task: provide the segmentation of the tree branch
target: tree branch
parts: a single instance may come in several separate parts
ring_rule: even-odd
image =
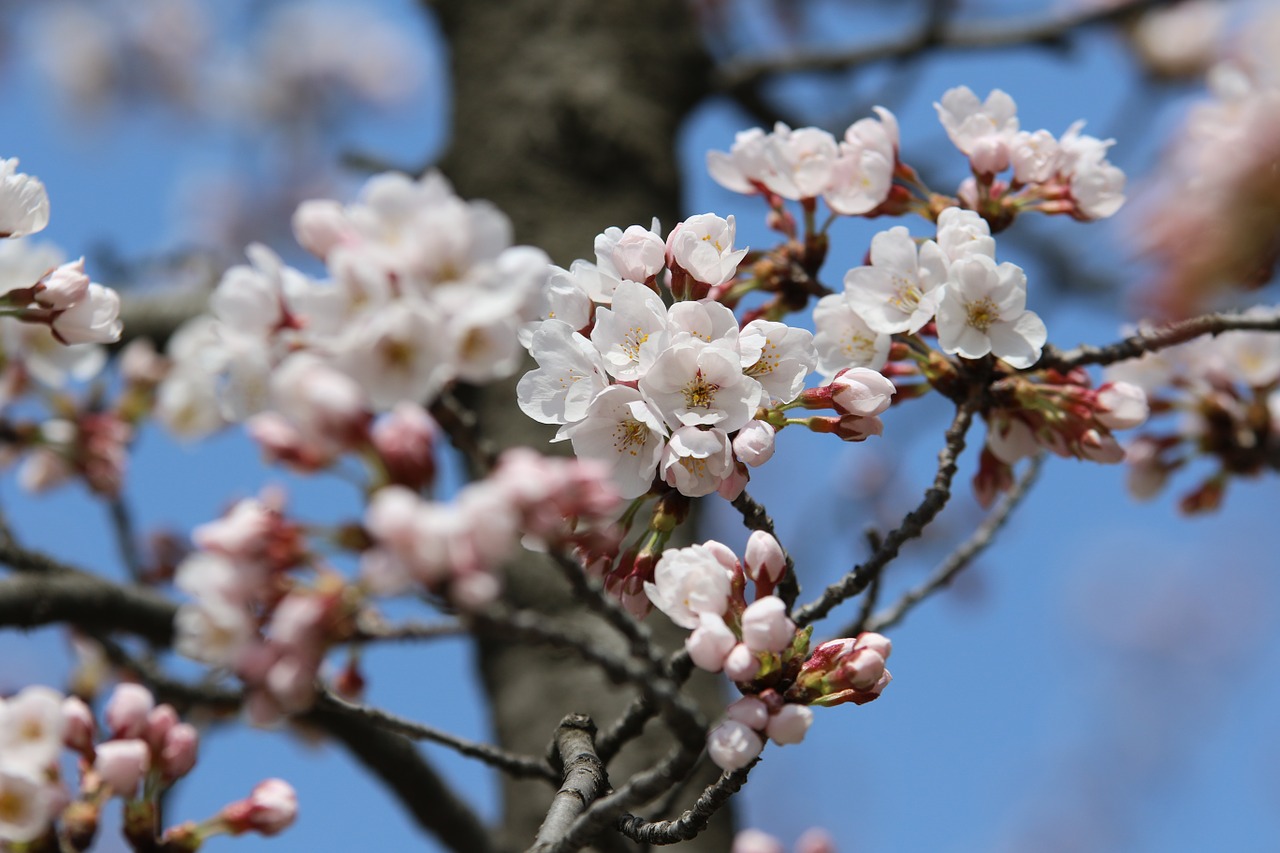
[[[979,526],[970,537],[952,552],[926,581],[905,593],[897,602],[869,619],[848,629],[840,636],[853,636],[862,630],[880,632],[900,622],[915,605],[939,589],[946,586],[980,554],[986,549],[1034,484],[1042,467],[1043,456],[1032,457],[1029,465],[995,510]]]
[[[1116,343],[1101,347],[1085,345],[1064,352],[1047,345],[1041,359],[1030,370],[1056,369],[1065,370],[1088,365],[1106,365],[1139,357],[1147,352],[1154,352],[1184,343],[1205,335],[1217,335],[1230,331],[1280,331],[1280,311],[1265,312],[1227,312],[1203,315],[1158,328],[1143,330]]]
[[[59,572],[46,574],[29,573],[0,580],[0,625],[28,629],[58,623],[68,623],[92,632],[128,632],[159,646],[169,647],[173,639],[173,620],[177,607],[166,599],[145,589],[126,588],[86,574]]]
[[[471,757],[518,778],[539,778],[554,782],[558,781],[558,777],[551,767],[542,759],[513,754],[488,744],[468,740],[428,725],[413,721],[374,707],[348,702],[328,692],[323,692],[317,704],[337,713],[361,720],[378,728],[401,735],[412,740],[427,740],[447,747],[465,756]]]
[[[1099,7],[1086,7],[1042,19],[995,23],[939,23],[933,16],[917,29],[899,38],[873,44],[835,50],[821,51],[812,50],[726,63],[716,75],[717,89],[735,97],[753,92],[766,80],[781,75],[799,73],[839,73],[880,61],[906,59],[929,50],[984,50],[1031,45],[1052,45],[1060,42],[1073,32],[1088,26],[1110,23],[1146,9],[1168,4],[1171,0],[1130,0],[1126,2]]]
[[[944,448],[938,453],[938,467],[934,482],[919,505],[905,517],[900,525],[889,533],[878,551],[839,580],[827,587],[819,598],[797,611],[793,617],[798,627],[804,627],[823,617],[842,602],[862,592],[887,564],[896,556],[904,543],[920,535],[948,502],[951,492],[950,487],[957,469],[957,460],[965,446],[966,436],[985,386],[985,381],[974,381],[967,399],[959,405],[951,425],[947,428]]]
[[[558,727],[555,740],[557,753],[563,768],[563,784],[555,796],[530,851],[536,853],[553,848],[556,842],[566,834],[575,821],[595,800],[599,794],[609,788],[608,777],[603,763],[596,753],[594,742],[596,728],[592,720],[584,715],[572,714],[565,717]]]
[[[750,764],[736,771],[723,773],[717,781],[705,789],[692,807],[675,820],[650,821],[636,815],[624,815],[618,822],[618,830],[632,840],[642,843],[665,845],[691,840],[704,829],[715,812],[729,801],[744,785],[752,768],[759,762],[758,758]]]

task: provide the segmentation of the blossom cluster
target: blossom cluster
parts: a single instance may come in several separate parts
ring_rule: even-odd
[[[1149,302],[1162,316],[1185,316],[1202,308],[1227,289],[1258,287],[1272,278],[1279,256],[1276,223],[1280,218],[1280,180],[1274,167],[1280,150],[1280,13],[1258,3],[1229,51],[1211,50],[1217,60],[1207,72],[1208,97],[1194,104],[1155,173],[1143,203],[1141,228],[1135,230],[1135,237],[1157,269],[1148,289]],[[1221,34],[1221,22],[1205,21],[1203,13],[1190,22],[1204,34]],[[1215,11],[1202,4],[1184,4],[1204,12],[1212,19]]]
[[[1109,464],[1123,462],[1126,453],[1113,435],[1114,431],[1133,429],[1145,423],[1151,411],[1147,394],[1141,386],[1127,381],[1107,381],[1095,389],[1086,371],[1077,369],[1064,373],[1052,369],[1029,376],[1013,376],[994,382],[991,388],[992,404],[981,412],[989,427],[973,486],[980,504],[989,506],[997,494],[1008,490],[1013,483],[1012,467],[1022,460],[1046,450],[1059,456]]]
[[[854,639],[834,640],[820,645],[809,654],[811,628],[798,631],[783,600],[774,591],[788,569],[785,555],[775,538],[763,531],[754,531],[741,562],[729,548],[716,541],[665,551],[656,566],[653,581],[643,584],[647,597],[678,626],[692,631],[684,644],[695,666],[713,672],[725,672],[745,696],[728,707],[725,719],[708,735],[708,751],[713,761],[724,770],[735,770],[750,764],[762,751],[766,738],[780,745],[800,743],[812,722],[811,705],[862,704],[876,699],[892,679],[884,664],[892,648],[887,638],[866,632]],[[746,600],[747,580],[755,585],[755,598],[749,605]]]
[[[226,271],[210,299],[211,313],[184,323],[168,344],[173,367],[159,391],[157,415],[177,432],[198,436],[265,411],[285,414],[298,404],[285,377],[322,377],[314,405],[339,407],[343,416],[360,407],[383,412],[403,401],[428,404],[453,380],[481,383],[512,374],[522,354],[516,339],[521,323],[533,318],[534,302],[550,271],[546,256],[538,249],[511,246],[510,220],[486,202],[463,202],[437,172],[416,181],[395,172],[370,178],[356,204],[344,206],[334,201],[304,201],[293,217],[298,242],[326,263],[329,280],[316,280],[287,265],[270,250],[257,244],[248,248],[249,263]],[[326,442],[298,449],[328,459]],[[306,425],[294,423],[306,444]],[[273,439],[280,439],[279,429],[268,429]]]
[[[1138,499],[1156,497],[1176,472],[1206,461],[1210,469],[1199,483],[1181,497],[1180,508],[1189,514],[1219,508],[1230,480],[1237,477],[1253,477],[1276,468],[1280,450],[1280,336],[1270,332],[1231,331],[1212,338],[1205,337],[1109,367],[1106,374],[1117,384],[1131,383],[1149,394],[1151,412],[1165,427],[1161,430],[1151,429],[1143,433],[1127,449],[1129,492]],[[1258,317],[1273,317],[1275,309],[1258,306],[1246,313]]]
[[[176,566],[175,584],[193,599],[179,607],[174,647],[183,655],[237,674],[249,688],[247,710],[254,722],[265,723],[312,707],[324,660],[333,647],[356,637],[357,620],[370,596],[394,596],[417,590],[440,596],[459,609],[475,610],[493,602],[501,588],[495,571],[521,545],[561,548],[617,549],[612,523],[619,502],[606,471],[590,461],[548,459],[525,449],[505,452],[490,476],[465,486],[451,502],[426,501],[413,488],[393,482],[373,492],[361,525],[340,528],[332,538],[339,547],[360,552],[360,579],[350,582],[320,552],[308,527],[286,515],[282,496],[274,493],[236,503],[223,517],[196,528],[192,537],[196,548]],[[310,582],[299,575],[303,569],[313,570]]]
[[[570,440],[577,455],[606,461],[624,498],[635,498],[648,493],[656,478],[690,498],[718,491],[733,498],[746,483],[746,465],[760,465],[772,455],[775,426],[757,417],[758,409],[794,402],[815,362],[810,332],[760,318],[741,326],[731,309],[709,297],[712,289],[734,280],[744,250],[734,250],[735,223],[707,213],[681,222],[664,241],[656,231],[637,226],[609,229],[596,239],[596,264],[582,261],[554,274],[541,321],[527,331],[528,348],[539,367],[523,376],[516,391],[521,410],[539,422],[562,425],[556,440]],[[679,299],[668,307],[658,292],[664,271]]]
[[[291,825],[297,812],[296,798],[290,785],[276,778],[262,782],[247,799],[231,804],[209,820],[171,827],[158,838],[158,799],[162,792],[193,770],[197,760],[199,734],[193,725],[181,721],[173,706],[157,703],[150,691],[136,683],[120,683],[104,707],[104,726],[100,729],[91,708],[81,698],[36,685],[0,702],[0,844],[7,849],[26,849],[25,845],[51,843],[38,849],[87,850],[97,835],[101,810],[108,800],[117,797],[127,802],[124,831],[132,846],[144,845],[151,849],[194,851],[210,836],[254,831],[271,836]],[[69,786],[60,761],[65,749],[76,755],[80,780],[74,789]]]
[[[1080,133],[1083,123],[1074,124],[1058,138],[1046,130],[1021,131],[1013,99],[1001,90],[994,90],[982,101],[966,86],[949,89],[935,105],[939,119],[951,140],[968,159],[973,174],[958,187],[956,203],[979,212],[1003,228],[1022,211],[1033,210],[1088,220],[1111,217],[1124,202],[1125,175],[1105,158],[1111,142]],[[895,215],[920,206],[911,201],[906,185],[920,185],[917,174],[901,160],[898,122],[890,111],[876,106],[877,118],[864,118],[848,127],[841,142],[822,129],[810,127],[793,129],[779,122],[770,134],[756,128],[738,134],[729,152],[710,151],[706,161],[712,178],[732,192],[764,194],[775,207],[783,199],[811,203],[820,197],[835,214],[861,216]],[[1011,169],[1010,177],[998,177]]]
[[[996,246],[987,221],[973,211],[950,206],[938,214],[936,238],[917,243],[901,225],[880,233],[872,239],[868,263],[846,273],[843,293],[822,297],[815,309],[816,345],[819,355],[818,369],[828,376],[843,368],[858,366],[880,369],[888,357],[892,334],[914,335],[932,322],[942,352],[973,359],[992,354],[1015,368],[1028,368],[1038,360],[1047,337],[1046,327],[1037,314],[1026,309],[1026,277],[1020,266],[995,261]]]

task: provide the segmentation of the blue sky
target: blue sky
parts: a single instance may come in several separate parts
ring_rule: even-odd
[[[878,703],[821,710],[805,744],[767,751],[741,801],[743,821],[791,840],[812,824],[830,829],[843,851],[1265,851],[1280,842],[1280,680],[1280,581],[1275,576],[1274,481],[1232,484],[1223,513],[1193,520],[1177,515],[1174,491],[1146,505],[1125,496],[1122,470],[1050,458],[1038,486],[995,545],[954,588],[927,602],[892,632],[894,682]],[[0,95],[8,119],[3,150],[48,184],[54,216],[46,236],[74,255],[105,241],[130,254],[163,249],[174,241],[173,186],[196,167],[233,164],[248,141],[185,131],[182,122],[151,108],[86,127],[66,114],[28,66],[11,59]],[[933,400],[891,410],[883,439],[846,447],[827,437],[785,431],[776,458],[756,474],[750,491],[773,510],[782,541],[795,552],[809,596],[859,560],[868,522],[887,527],[916,502],[931,476],[947,412]],[[337,749],[249,729],[223,728],[208,738],[202,761],[176,800],[177,817],[203,817],[273,774],[298,786],[302,817],[283,839],[220,841],[211,849],[274,850],[426,849],[397,809]],[[1133,68],[1123,48],[1109,36],[1095,36],[1067,59],[1029,50],[930,58],[898,111],[905,158],[927,160],[942,179],[959,180],[965,164],[947,146],[930,104],[952,85],[1005,89],[1017,99],[1023,126],[1060,132],[1079,117],[1101,137],[1129,110]],[[350,490],[332,480],[301,481],[263,467],[250,443],[233,433],[199,446],[178,446],[154,429],[143,434],[126,489],[143,529],[163,524],[188,529],[269,482],[285,482],[300,514],[331,517],[356,506]],[[385,649],[367,657],[372,700],[400,714],[481,739],[486,721],[465,643],[451,641],[412,649]],[[103,512],[76,487],[33,499],[7,478],[0,483],[0,501],[26,540],[83,565],[117,573]],[[741,243],[766,244],[758,205],[714,186],[700,167],[706,148],[726,148],[748,119],[727,103],[712,101],[690,118],[681,146],[687,173],[686,212],[736,213]],[[341,141],[411,163],[444,136],[442,83],[437,56],[431,81],[407,113],[362,116]],[[1128,294],[1123,292],[1072,302],[1038,293],[1030,265],[1030,307],[1043,314],[1056,344],[1114,338]],[[966,455],[956,499],[928,541],[910,544],[889,572],[885,598],[922,577],[981,517],[966,492],[973,459]],[[66,659],[53,631],[27,637],[0,635],[3,687],[33,680],[58,681]],[[1124,221],[1087,226],[1055,222],[1047,229],[1104,268],[1124,265]],[[788,94],[806,111],[850,96],[873,101],[883,74],[787,87]],[[475,764],[431,748],[430,754],[488,818],[496,816],[493,778]],[[828,280],[859,262],[871,233],[895,223],[842,222],[835,231]],[[1112,158],[1128,169],[1147,163],[1156,147],[1154,133],[1144,140],[1121,138]],[[736,545],[745,540],[730,508],[713,507],[709,533]],[[864,499],[865,484],[886,476],[892,484],[877,518]],[[1153,113],[1152,128],[1169,127],[1177,104]],[[405,17],[407,4],[386,1],[388,13]]]

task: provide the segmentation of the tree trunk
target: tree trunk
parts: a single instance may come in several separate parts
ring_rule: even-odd
[[[592,237],[609,225],[648,224],[655,215],[668,227],[679,219],[679,181],[674,138],[685,113],[706,94],[710,64],[684,0],[446,0],[434,4],[452,52],[454,119],[451,147],[441,166],[463,197],[489,199],[513,218],[517,242],[543,247],[562,266],[579,257],[592,258]],[[635,690],[618,688],[573,656],[519,644],[480,640],[477,661],[489,697],[496,737],[504,747],[526,754],[542,754],[565,713],[586,713],[604,729],[632,699]],[[554,571],[532,559],[508,569],[507,596],[512,603],[544,612],[621,649],[617,636],[582,611]],[[515,411],[513,382],[488,387],[468,399],[479,408],[481,429],[501,447],[531,443],[546,451],[550,432]],[[503,779],[504,819],[499,842],[506,848],[523,849],[532,841],[554,793],[544,784]],[[616,785],[663,754],[670,742],[656,723],[608,768]],[[727,813],[684,850],[726,851],[731,843]],[[695,680],[694,690],[709,717],[721,713],[725,702],[715,679]],[[714,775],[708,771],[676,802],[682,810]],[[657,632],[663,645],[675,647],[683,634],[670,629]],[[630,842],[601,849],[635,848]]]

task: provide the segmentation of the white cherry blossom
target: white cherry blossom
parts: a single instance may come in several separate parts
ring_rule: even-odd
[[[950,207],[943,210],[938,216],[935,242],[947,265],[961,258],[977,255],[983,255],[995,259],[995,240],[991,237],[989,223],[974,211],[955,207]],[[926,252],[922,246],[922,255]]]
[[[999,89],[992,90],[985,101],[980,101],[969,87],[961,86],[948,90],[934,106],[949,137],[956,146],[969,157],[975,172],[991,174],[1003,171],[1010,164],[1010,147],[1019,128],[1016,113],[1016,105],[1011,97]]]
[[[813,342],[817,357],[816,370],[827,382],[843,368],[863,366],[878,370],[887,360],[891,339],[890,334],[873,331],[855,310],[843,294],[833,294],[821,298],[814,308],[813,317],[816,331]]]
[[[907,229],[901,225],[873,236],[870,251],[871,265],[853,268],[845,275],[845,298],[866,324],[874,331],[885,334],[905,333],[913,334],[933,318],[941,293],[939,289],[947,278],[944,263],[939,255],[918,250]]]
[[[591,339],[603,358],[606,370],[619,381],[633,381],[643,376],[667,342],[667,310],[658,295],[644,285],[631,282],[622,282],[615,291],[611,307],[598,309]]]
[[[744,365],[746,375],[760,383],[770,404],[791,403],[803,389],[805,378],[814,370],[817,360],[813,334],[806,330],[793,327],[779,322],[757,319],[743,327],[741,335],[744,363],[747,351],[759,350],[759,357]]]
[[[1011,263],[997,264],[983,254],[957,260],[951,265],[949,278],[937,316],[938,340],[944,352],[970,358],[979,358],[991,353],[1016,368],[1027,368],[1038,360],[1047,337],[1045,325],[1035,313],[1025,310],[1026,278],[1022,269]]]
[[[588,407],[582,420],[561,429],[556,440],[571,439],[575,455],[602,460],[609,466],[620,496],[628,499],[637,497],[648,491],[652,484],[664,446],[667,430],[660,416],[641,395],[639,391],[627,386],[613,385],[598,393]]]
[[[694,426],[686,426],[675,430],[663,451],[660,466],[660,473],[664,480],[683,494],[690,497],[701,497],[715,492],[734,470],[732,449],[726,433],[719,429],[700,429]]]
[[[569,324],[558,320],[547,320],[533,333],[529,351],[540,367],[525,374],[517,383],[517,402],[524,413],[537,422],[562,424],[576,422],[585,417],[587,408],[608,383],[604,366],[596,349],[591,342],[571,328]]]
[[[640,389],[655,405],[672,428],[697,425],[714,426],[727,432],[735,431],[751,419],[762,398],[763,390],[758,382],[744,375],[738,357],[722,348],[695,339],[665,349],[640,380]]]
[[[113,343],[120,339],[123,327],[119,318],[120,308],[120,298],[116,291],[96,283],[90,283],[86,297],[58,314],[52,321],[52,328],[55,336],[66,344]]]
[[[610,227],[596,237],[594,246],[598,267],[606,273],[621,280],[642,283],[654,277],[664,267],[666,260],[666,244],[659,235],[660,225],[655,218],[650,229],[637,225],[630,226],[624,231],[617,227]]]
[[[698,628],[702,623],[701,614],[722,615],[728,606],[731,589],[731,573],[712,550],[704,544],[664,551],[654,569],[654,580],[643,585],[651,602],[678,626],[690,630]]]
[[[0,811],[0,842],[23,843],[33,841],[46,831],[53,819],[57,801],[51,786],[42,779],[39,772],[19,765],[14,766],[7,764],[0,765],[0,800],[6,807]]]
[[[16,158],[0,159],[0,238],[12,238],[21,237],[44,230],[49,221],[49,202],[44,185],[38,178],[16,171],[19,162]]]
[[[830,182],[822,196],[834,212],[846,215],[860,215],[872,211],[886,200],[891,189],[899,139],[897,120],[891,112],[881,107],[874,107],[879,119],[865,118],[854,123],[847,130],[832,168]]]
[[[738,265],[747,253],[747,249],[734,250],[736,229],[735,218],[731,215],[725,219],[709,213],[692,216],[677,225],[668,236],[666,244],[668,263],[684,270],[696,281],[715,286],[731,281],[737,274]]]

